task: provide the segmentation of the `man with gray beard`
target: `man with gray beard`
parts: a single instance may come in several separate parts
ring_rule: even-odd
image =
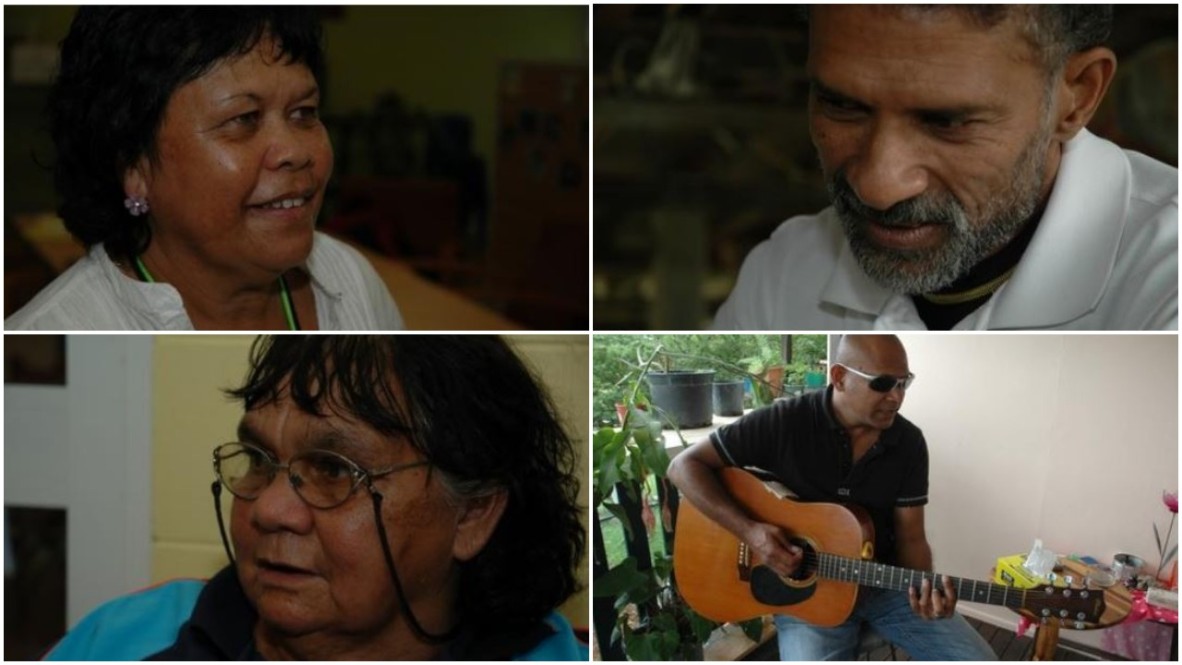
[[[1095,5],[985,6],[829,6],[814,6],[809,13],[810,131],[834,205],[816,215],[790,218],[746,258],[733,292],[716,314],[716,329],[854,330],[859,329],[1067,329],[1084,330],[1177,329],[1177,169],[1099,138],[1085,130],[1113,79],[1117,58],[1104,44],[1111,27],[1112,7]]]

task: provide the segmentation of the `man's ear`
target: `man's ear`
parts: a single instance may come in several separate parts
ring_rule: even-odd
[[[1064,142],[1069,141],[1091,120],[1103,99],[1114,77],[1117,64],[1115,53],[1106,47],[1096,47],[1071,55],[1068,59],[1053,93],[1057,96],[1058,106],[1056,123],[1054,127],[1054,138]]]
[[[466,506],[462,507],[453,544],[453,556],[460,561],[469,561],[482,551],[499,523],[507,505],[508,495],[505,490],[499,490],[492,494],[467,500]],[[538,527],[545,528],[544,524]]]
[[[830,365],[829,374],[830,382],[836,391],[844,391],[844,378],[847,373],[844,367],[835,363]]]

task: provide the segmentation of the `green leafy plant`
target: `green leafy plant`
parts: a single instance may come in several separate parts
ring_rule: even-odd
[[[592,366],[593,380],[593,420],[596,425],[609,426],[618,423],[615,404],[623,404],[627,389],[638,375],[645,358],[639,357],[642,349],[655,347],[658,343],[657,338],[651,335],[612,335],[596,337]],[[642,404],[648,399],[645,387],[641,384],[637,397]]]
[[[811,382],[809,376],[813,374],[813,387],[824,385],[825,379],[825,367],[823,362],[827,357],[827,335],[793,335],[792,340],[792,362],[787,365],[785,372],[785,383],[793,385],[807,385]]]
[[[770,336],[751,336],[755,347],[752,353],[740,360],[750,374],[760,377],[764,381],[752,385],[756,405],[766,405],[783,394],[794,394],[807,388],[823,387],[825,380],[825,368],[823,362],[827,356],[827,335],[792,335],[790,339],[791,345],[791,363],[785,360],[778,340]]]
[[[626,655],[634,661],[702,660],[702,645],[718,624],[699,615],[679,596],[672,579],[672,556],[667,553],[650,553],[651,560],[643,564],[631,555],[597,578],[594,585],[594,595],[614,598],[617,618],[612,640],[620,640]],[[602,427],[593,436],[594,501],[595,513],[602,507],[618,518],[630,538],[636,537],[623,507],[612,497],[624,493],[639,506],[653,503],[652,492],[657,483],[664,483],[670,461],[662,433],[663,416],[656,408],[640,409],[643,380],[666,349],[659,343],[635,371],[630,370],[612,385],[628,384],[623,400],[626,410],[620,428]],[[758,640],[763,627],[760,619],[744,623],[743,628],[753,640]],[[660,505],[661,513],[667,515],[667,506]]]
[[[784,360],[778,342],[769,339],[765,336],[759,336],[755,338],[756,346],[753,353],[743,358],[738,362],[747,366],[747,371],[752,374],[761,375],[771,368],[784,366]]]
[[[750,374],[760,379],[759,383],[753,383],[753,396],[757,406],[770,404],[781,393],[783,377],[784,360],[778,342],[774,341],[766,336],[759,336],[755,338],[756,346],[752,354],[740,360]]]

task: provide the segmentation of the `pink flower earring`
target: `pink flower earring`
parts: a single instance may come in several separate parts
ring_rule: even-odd
[[[150,208],[146,199],[142,197],[127,197],[123,203],[131,215],[137,217],[148,212]]]

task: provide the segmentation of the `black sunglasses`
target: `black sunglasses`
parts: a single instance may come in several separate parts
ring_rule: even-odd
[[[902,378],[889,375],[884,375],[876,376],[865,373],[840,363],[833,363],[867,380],[871,390],[881,393],[887,393],[899,386],[905,392],[915,379],[915,375],[910,373],[905,377]]]

